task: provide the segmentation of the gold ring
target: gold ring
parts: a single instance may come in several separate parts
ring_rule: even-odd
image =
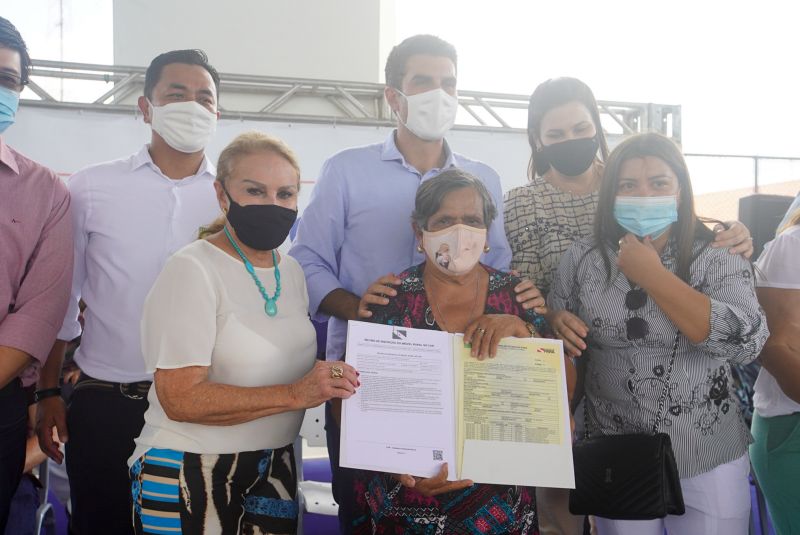
[[[476,330],[476,332],[482,335],[486,332],[486,329],[482,328],[483,327],[478,327]]]
[[[331,367],[331,378],[337,379],[343,377],[343,371],[344,371],[342,367],[337,365],[335,365]]]

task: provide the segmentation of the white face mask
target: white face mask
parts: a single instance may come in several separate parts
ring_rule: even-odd
[[[470,271],[478,262],[483,251],[486,241],[487,230],[462,224],[457,224],[440,231],[430,232],[423,230],[423,247],[429,259],[440,269],[447,274],[456,275],[461,275]]]
[[[171,103],[157,107],[150,103],[151,119],[151,128],[160,135],[169,146],[178,151],[185,153],[193,153],[203,150],[216,130],[217,120],[216,114],[195,101]]]
[[[455,121],[458,104],[458,99],[439,88],[419,94],[407,96],[398,90],[396,91],[406,99],[408,110],[407,119],[404,123],[398,114],[398,119],[415,135],[424,141],[439,141],[451,129]]]

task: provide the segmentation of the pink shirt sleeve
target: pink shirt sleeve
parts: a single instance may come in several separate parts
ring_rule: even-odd
[[[46,360],[65,315],[71,285],[73,262],[72,226],[69,194],[63,182],[57,179],[53,183],[51,209],[39,236],[32,254],[27,261],[25,272],[16,295],[13,309],[0,323],[0,345],[16,348],[31,355],[37,362],[22,374],[23,383],[29,384],[36,375],[38,366]]]

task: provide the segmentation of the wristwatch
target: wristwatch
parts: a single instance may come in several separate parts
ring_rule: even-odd
[[[61,387],[55,387],[46,389],[38,390],[34,392],[34,401],[37,403],[42,400],[50,397],[61,396]]]

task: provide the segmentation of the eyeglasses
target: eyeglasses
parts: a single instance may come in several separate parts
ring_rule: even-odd
[[[626,322],[626,336],[628,340],[636,340],[641,339],[649,334],[649,325],[646,320],[638,316],[632,316]],[[635,311],[644,307],[647,302],[647,294],[642,288],[634,288],[627,292],[625,298],[625,306],[631,311]]]
[[[0,71],[0,87],[2,87],[16,92],[21,91],[23,87],[27,84],[27,81],[23,82],[22,78],[19,76],[8,72],[4,72]]]

